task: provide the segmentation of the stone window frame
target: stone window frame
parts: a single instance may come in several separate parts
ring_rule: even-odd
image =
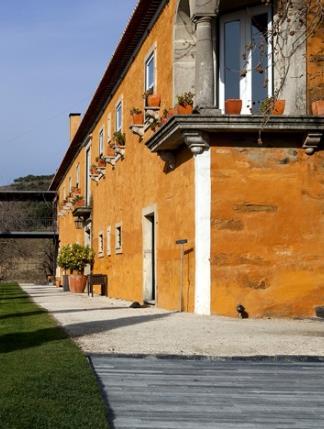
[[[105,133],[104,126],[102,126],[99,131],[98,136],[98,150],[99,158],[102,155],[104,155],[104,145]]]
[[[152,88],[152,92],[157,92],[157,42],[154,42],[154,43],[148,51],[144,58],[144,93]],[[147,64],[149,60],[150,60],[153,55],[154,59],[154,82],[153,87],[148,88],[147,85]]]
[[[100,230],[98,234],[98,257],[103,257],[104,255],[104,235],[102,230]]]
[[[116,132],[121,131],[122,133],[123,129],[123,96],[121,96],[116,103],[115,108],[115,130]],[[118,122],[118,112],[120,106],[120,125]]]
[[[106,252],[107,256],[111,256],[112,252],[111,251],[111,227],[110,224],[107,228],[106,233]]]
[[[76,168],[76,183],[75,181],[76,188],[80,188],[80,176],[81,178],[80,171],[80,163],[77,163]]]
[[[225,84],[221,79],[224,68],[224,26],[226,22],[236,20],[243,22],[243,28],[241,30],[241,36],[243,32],[246,35],[251,33],[247,32],[250,28],[250,22],[249,17],[255,14],[268,13],[268,30],[271,30],[273,18],[273,11],[271,6],[262,5],[258,5],[247,8],[242,8],[238,10],[220,15],[219,20],[219,53],[218,58],[219,62],[218,69],[218,105],[222,112],[225,113]],[[248,71],[247,76],[241,79],[240,88],[240,97],[243,101],[241,114],[251,114],[251,112],[247,106],[252,100],[252,95],[251,72]],[[269,63],[268,68],[268,97],[272,96],[273,92],[273,72],[274,64],[272,56],[272,45],[271,41],[268,45],[268,59]],[[241,37],[241,55],[244,51],[245,41],[247,41],[248,36],[245,38]],[[251,58],[249,55],[249,61],[247,69],[251,69]],[[242,97],[242,91],[245,86],[246,97]]]
[[[107,143],[110,143],[112,139],[112,116],[110,111],[107,116]]]
[[[120,222],[115,224],[115,253],[118,254],[122,254],[123,252],[123,236],[122,223]]]

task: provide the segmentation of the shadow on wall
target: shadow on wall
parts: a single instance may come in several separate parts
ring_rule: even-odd
[[[0,353],[7,353],[28,348],[36,347],[48,342],[66,339],[69,338],[67,334],[61,327],[54,327],[28,332],[19,332],[7,334],[0,336]],[[137,324],[150,322],[167,317],[172,313],[142,316],[127,317],[109,320],[80,323],[68,325],[65,326],[66,331],[73,337],[99,333]]]

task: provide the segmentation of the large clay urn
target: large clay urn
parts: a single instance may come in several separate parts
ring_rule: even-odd
[[[85,289],[87,281],[87,276],[86,276],[82,274],[73,274],[69,276],[69,284],[70,292],[75,293],[83,293]]]

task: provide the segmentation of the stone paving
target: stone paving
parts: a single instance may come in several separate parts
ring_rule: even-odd
[[[324,356],[324,319],[314,320],[289,320],[277,319],[247,320],[210,316],[198,316],[193,314],[170,312],[153,308],[132,309],[129,302],[101,297],[90,298],[85,294],[70,294],[51,286],[22,285],[37,303],[49,311],[75,340],[86,353],[152,354],[222,356],[297,355]]]

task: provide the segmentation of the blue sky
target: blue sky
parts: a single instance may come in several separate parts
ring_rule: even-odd
[[[0,1],[0,146],[0,185],[9,184],[14,178],[30,174],[49,174],[54,173],[62,159],[68,144],[68,113],[73,112],[84,112],[87,107],[136,4],[138,0],[27,0]]]

